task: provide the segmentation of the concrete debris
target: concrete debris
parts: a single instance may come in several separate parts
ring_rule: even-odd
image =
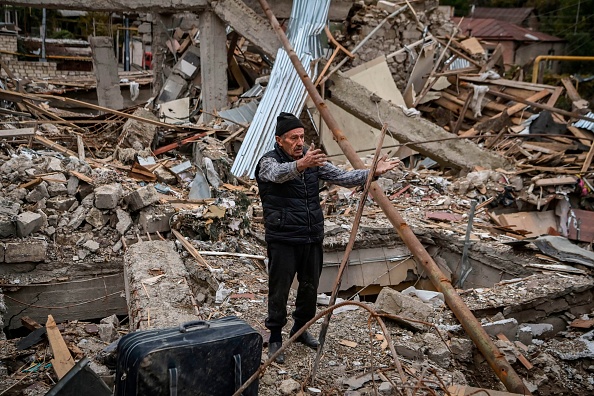
[[[18,339],[47,321],[48,312],[56,317],[69,350],[76,361],[89,356],[93,369],[107,379],[112,376],[118,338],[126,332],[179,326],[182,322],[238,315],[268,338],[263,322],[267,312],[268,283],[263,211],[254,180],[230,174],[235,161],[256,162],[252,151],[239,160],[236,153],[259,142],[246,136],[264,92],[279,104],[295,89],[270,85],[270,70],[280,42],[251,1],[223,0],[207,4],[217,16],[202,9],[200,15],[135,14],[131,30],[139,33],[131,55],[136,71],[117,73],[117,68],[66,74],[52,61],[23,63],[12,54],[20,50],[23,39],[8,23],[0,37],[1,66],[0,83],[0,242],[0,381],[15,395],[46,394],[56,380],[43,342],[18,351]],[[507,79],[502,50],[489,47],[478,38],[452,34],[454,25],[433,0],[406,5],[387,1],[332,1],[329,16],[341,8],[341,26],[331,24],[333,39],[357,56],[330,74],[338,62],[333,60],[321,77],[331,110],[343,128],[364,132],[348,136],[368,167],[379,128],[386,122],[392,136],[383,151],[403,164],[375,181],[432,257],[444,275],[440,281],[463,285],[456,291],[533,394],[592,394],[594,390],[594,258],[591,245],[594,236],[591,112],[568,79],[554,86]],[[325,309],[353,225],[354,213],[360,199],[366,202],[338,301],[356,300],[384,315],[384,329],[359,306],[348,305],[334,312],[315,385],[308,384],[313,353],[298,343],[287,348],[285,365],[273,365],[261,376],[259,394],[266,396],[285,394],[393,394],[400,389],[430,389],[432,394],[506,393],[488,366],[411,251],[373,200],[354,190],[325,184],[319,188],[325,219],[324,260],[318,292],[319,310]],[[332,136],[310,106],[302,115],[307,141],[324,148],[339,169],[351,169],[331,147]],[[87,51],[98,65],[110,43],[97,36],[75,48],[60,42],[63,53]],[[554,106],[565,91],[573,104],[572,112]],[[389,337],[404,369],[404,381],[395,369]],[[465,240],[471,201],[477,201],[469,237]],[[87,91],[97,89],[100,106],[84,99]],[[471,269],[463,283],[459,283],[463,256]],[[291,290],[287,306],[294,306],[297,290]],[[283,1],[271,8],[289,14]],[[319,321],[309,329],[315,337],[320,330]],[[42,65],[45,75],[30,76]],[[90,62],[70,59],[81,68]],[[54,42],[47,41],[47,51],[55,51]],[[129,100],[130,87],[138,97]]]

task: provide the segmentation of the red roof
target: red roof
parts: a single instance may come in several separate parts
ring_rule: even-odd
[[[475,7],[473,13],[468,17],[479,18],[489,18],[506,21],[520,26],[534,11],[534,8],[527,7],[521,8],[509,8],[487,7]]]
[[[488,40],[529,42],[533,41],[548,42],[557,42],[565,40],[540,32],[530,30],[508,22],[490,18],[464,18],[459,28],[462,34]],[[461,17],[453,18],[454,23],[459,24]]]

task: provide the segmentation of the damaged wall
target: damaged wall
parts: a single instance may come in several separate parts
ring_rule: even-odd
[[[409,9],[389,19],[357,53],[356,58],[344,66],[343,71],[372,60],[381,55],[388,55],[422,38],[423,34],[415,21],[415,17]],[[350,16],[345,22],[346,34],[342,36],[336,36],[337,40],[346,48],[352,51],[357,44],[364,38],[385,18],[391,13],[402,6],[402,3],[391,7],[362,6],[356,4],[351,11]],[[421,26],[428,26],[431,33],[436,36],[443,36],[451,34],[455,25],[438,8],[438,1],[430,0],[412,3]],[[388,59],[390,70],[399,89],[403,91],[415,60],[405,52]]]

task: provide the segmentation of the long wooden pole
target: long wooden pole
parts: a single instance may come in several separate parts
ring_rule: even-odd
[[[521,379],[498,349],[448,280],[407,224],[377,184],[373,183],[371,189],[371,194],[395,228],[401,238],[418,261],[425,269],[429,278],[438,291],[443,293],[447,304],[454,313],[469,336],[486,359],[493,370],[509,391],[526,395],[531,394]],[[322,115],[328,127],[332,132],[338,144],[351,164],[356,168],[360,169],[365,167],[363,162],[350,144],[326,105],[317,91],[270,8],[266,0],[259,1],[284,47],[298,74],[302,80],[311,98]]]

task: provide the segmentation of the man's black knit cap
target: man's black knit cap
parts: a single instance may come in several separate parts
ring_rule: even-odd
[[[281,112],[277,118],[277,122],[275,136],[281,136],[285,133],[294,129],[299,128],[304,128],[304,127],[300,120],[292,114],[284,112]]]

